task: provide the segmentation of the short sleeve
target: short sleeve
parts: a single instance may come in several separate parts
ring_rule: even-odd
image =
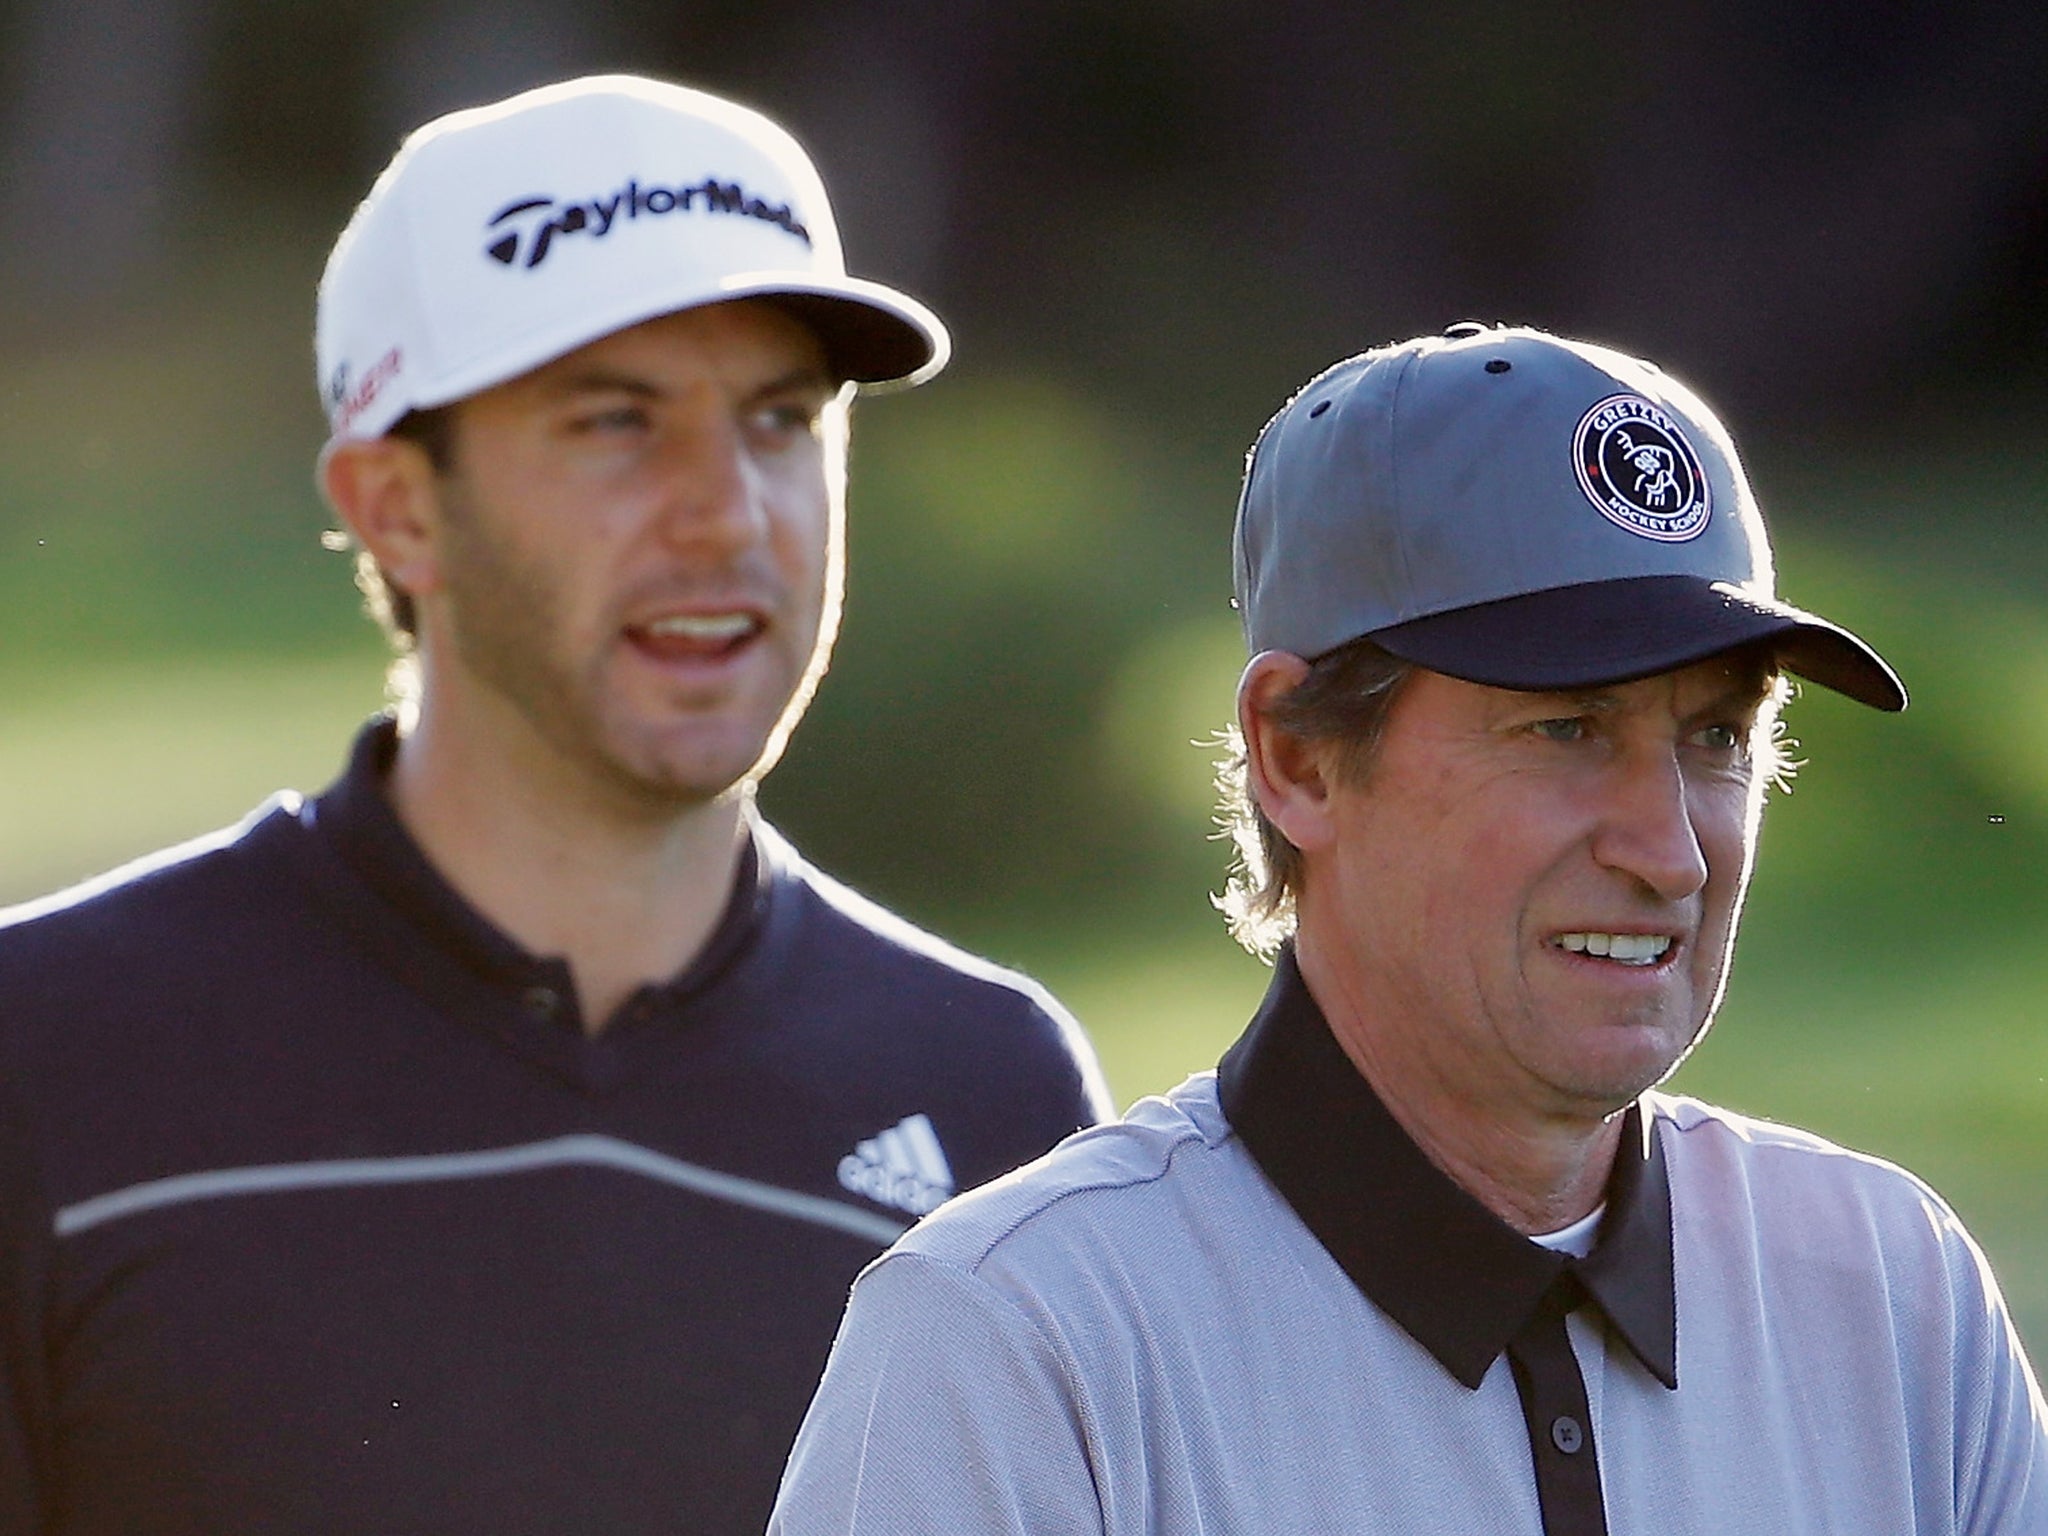
[[[880,1260],[859,1279],[824,1377],[792,1451],[770,1527],[771,1536],[1079,1536],[1104,1529],[1088,1448],[1086,1411],[1062,1357],[1027,1315],[997,1289],[961,1268],[915,1253],[897,1253]]]
[[[1985,1256],[1946,1207],[1945,1242],[1956,1343],[1955,1363],[1957,1528],[1969,1536],[2027,1536],[2048,1531],[2048,1408]]]

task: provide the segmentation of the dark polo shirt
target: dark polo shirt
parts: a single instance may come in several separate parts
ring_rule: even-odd
[[[925,1209],[1038,1153],[1103,1112],[1100,1081],[1071,1021],[1033,984],[948,948],[823,877],[758,820],[730,903],[711,943],[681,976],[640,990],[596,1037],[586,1034],[563,961],[526,953],[460,900],[412,845],[380,789],[393,738],[383,724],[364,732],[344,779],[318,799],[278,798],[239,826],[0,920],[0,1534],[226,1533],[757,1532],[855,1273]]]

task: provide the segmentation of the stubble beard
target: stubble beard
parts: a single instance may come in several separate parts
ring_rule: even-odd
[[[594,794],[629,819],[660,822],[716,800],[754,778],[764,749],[757,744],[755,760],[734,772],[675,761],[652,728],[637,729],[622,707],[610,704],[605,680],[610,643],[581,658],[569,653],[564,638],[568,627],[558,586],[544,570],[511,554],[480,525],[474,508],[459,492],[447,498],[445,561],[451,640],[457,664],[517,714],[554,757],[592,787]]]

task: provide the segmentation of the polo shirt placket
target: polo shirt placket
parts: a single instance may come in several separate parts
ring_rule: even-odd
[[[358,734],[346,774],[311,807],[314,831],[347,874],[322,883],[330,911],[387,965],[441,1004],[445,1014],[481,1030],[497,1046],[538,1066],[582,1093],[604,1096],[622,1087],[637,1068],[659,1061],[689,1027],[693,1004],[745,959],[767,922],[772,882],[750,823],[742,844],[731,897],[699,953],[677,977],[639,986],[595,1032],[588,1027],[571,969],[563,957],[531,954],[472,907],[434,867],[400,821],[385,789],[398,747],[395,722],[381,718]]]
[[[1606,1536],[1606,1524],[1591,1417],[1583,1379],[1566,1330],[1565,1318],[1577,1303],[1579,1289],[1568,1271],[1546,1294],[1536,1311],[1507,1347],[1530,1439],[1538,1496],[1546,1533],[1569,1533],[1573,1536]]]
[[[1642,1366],[1668,1390],[1677,1387],[1675,1293],[1668,1180],[1660,1143],[1633,1106],[1626,1115],[1598,1245],[1582,1260],[1546,1249],[1509,1227],[1432,1163],[1393,1117],[1333,1037],[1289,950],[1278,958],[1275,981],[1251,1026],[1220,1063],[1219,1099],[1232,1125],[1264,1175],[1366,1298],[1394,1320],[1464,1386],[1473,1391],[1504,1352],[1511,1366],[1531,1448],[1532,1469],[1546,1536],[1604,1536],[1607,1530],[1593,1420],[1582,1370],[1567,1333],[1566,1317],[1585,1307],[1601,1315]]]

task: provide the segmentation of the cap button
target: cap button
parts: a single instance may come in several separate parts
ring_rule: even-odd
[[[1463,320],[1446,327],[1443,334],[1449,339],[1462,339],[1483,335],[1491,328],[1481,322],[1470,320]]]

